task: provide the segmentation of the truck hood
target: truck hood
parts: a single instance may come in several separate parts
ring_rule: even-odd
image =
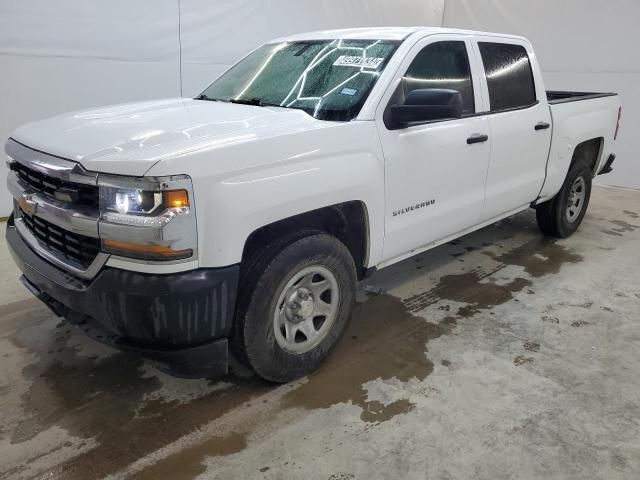
[[[108,173],[142,176],[156,163],[167,158],[174,159],[210,149],[217,149],[229,145],[319,128],[331,123],[317,120],[302,111],[275,107],[264,107],[180,98],[119,105],[97,109],[69,113],[25,125],[17,129],[11,138],[33,149],[78,162],[87,170]]]

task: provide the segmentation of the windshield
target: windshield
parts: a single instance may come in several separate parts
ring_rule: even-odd
[[[378,78],[400,42],[366,40],[336,40],[288,42],[263,45],[239,62],[208,87],[199,98],[262,105],[273,105],[304,110],[315,118],[324,120],[349,121],[357,115]]]

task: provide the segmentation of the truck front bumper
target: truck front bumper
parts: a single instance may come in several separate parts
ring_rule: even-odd
[[[239,265],[222,268],[204,268],[181,273],[159,275],[140,273],[105,267],[92,281],[82,280],[59,269],[40,257],[24,241],[9,218],[7,224],[6,239],[13,257],[23,274],[22,280],[26,287],[56,314],[75,324],[81,324],[86,333],[97,340],[124,350],[134,351],[169,373],[180,377],[197,377],[219,375],[227,373],[228,361],[227,337],[230,331],[234,314],[239,271]]]

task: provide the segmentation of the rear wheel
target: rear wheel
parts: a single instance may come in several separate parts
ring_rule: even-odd
[[[589,167],[581,162],[576,162],[570,169],[561,189],[553,199],[536,206],[536,216],[539,227],[544,234],[560,238],[566,238],[576,231],[584,218],[590,198],[592,179],[592,173]]]
[[[355,297],[356,275],[355,265],[348,249],[338,240],[326,234],[316,232],[302,238],[281,239],[256,253],[257,260],[249,266],[243,281],[236,320],[235,333],[232,337],[232,351],[265,379],[276,382],[287,382],[314,371],[326,359],[338,342],[347,325]]]

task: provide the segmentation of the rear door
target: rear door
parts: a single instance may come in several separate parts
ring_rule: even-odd
[[[528,43],[522,40],[491,37],[474,37],[476,55],[482,64],[481,82],[485,101],[483,108],[488,114],[491,143],[491,151],[482,221],[487,221],[527,205],[536,199],[544,181],[551,136],[551,118],[537,63]]]
[[[490,149],[488,120],[475,114],[483,102],[479,94],[478,67],[472,54],[470,37],[462,35],[435,35],[419,40],[405,58],[378,107],[376,121],[385,157],[385,230],[384,259],[393,261],[478,223],[484,199],[484,189]],[[463,97],[463,117],[430,122],[395,130],[388,127],[388,115],[391,105],[402,104],[406,95],[413,89],[440,88],[459,90]]]

